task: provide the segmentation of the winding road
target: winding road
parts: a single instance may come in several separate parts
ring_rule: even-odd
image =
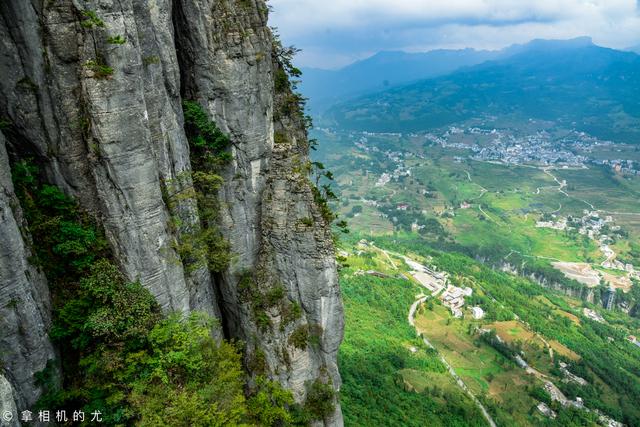
[[[497,427],[491,416],[484,406],[458,375],[453,368],[444,357],[426,337],[417,330],[415,323],[415,316],[418,306],[426,301],[431,296],[419,296],[410,307],[407,319],[410,326],[416,330],[416,335],[422,339],[425,345],[432,349],[434,349],[456,383],[472,400],[479,409],[491,427]],[[404,256],[403,255],[404,260],[411,268],[425,271],[429,270],[422,265]],[[441,288],[432,293],[431,297],[436,295],[444,288]],[[428,290],[432,290],[421,282],[419,283]],[[383,249],[382,251],[386,253]]]
[[[433,344],[416,329],[416,333],[428,347],[436,351],[441,361],[445,366],[450,374],[454,379],[457,384],[472,400],[480,410],[488,423],[492,427],[498,427],[484,406],[458,375],[453,368],[447,361],[442,354],[440,354]],[[415,314],[419,305],[429,298],[425,296],[418,299],[413,303],[409,310],[408,319],[409,324],[415,329]]]

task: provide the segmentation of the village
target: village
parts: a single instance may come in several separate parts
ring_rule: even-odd
[[[470,127],[466,129],[451,127],[441,137],[431,134],[425,136],[427,140],[438,144],[445,148],[453,148],[469,150],[473,153],[469,158],[480,161],[495,161],[513,165],[534,164],[545,166],[559,164],[568,167],[582,167],[590,160],[587,156],[575,153],[580,149],[595,142],[587,134],[577,134],[574,138],[566,139],[560,144],[552,138],[548,132],[540,131],[530,135],[523,136],[515,135],[508,130],[502,129],[483,129],[476,127]],[[457,135],[484,136],[486,141],[482,144],[476,141],[469,143],[451,141]]]
[[[611,246],[623,231],[620,226],[614,225],[614,218],[610,215],[601,216],[599,212],[585,209],[580,217],[565,217],[552,214],[545,214],[535,225],[539,228],[548,228],[563,231],[576,232],[580,235],[584,236],[597,243],[600,251],[605,259],[599,263],[600,270],[587,263],[563,262],[552,262],[552,266],[562,272],[567,278],[575,280],[589,287],[605,284],[608,288],[604,294],[602,303],[603,307],[609,310],[619,307],[622,311],[628,312],[630,308],[626,302],[622,301],[616,304],[616,290],[619,289],[628,293],[633,285],[633,280],[640,279],[640,272],[631,263],[624,263],[617,259],[617,255]],[[596,312],[585,312],[584,314],[596,321],[601,321]],[[623,272],[614,275],[614,271]]]
[[[586,168],[588,164],[604,165],[621,174],[640,175],[640,163],[629,159],[602,159],[593,156],[594,148],[607,148],[615,144],[611,141],[600,140],[584,132],[570,131],[565,136],[558,138],[543,130],[527,135],[517,135],[509,129],[482,128],[472,126],[465,128],[451,126],[439,136],[433,132],[401,134],[403,133],[386,133],[364,132],[350,134],[356,140],[355,145],[366,152],[382,152],[378,147],[368,145],[368,137],[403,137],[422,138],[427,142],[447,148],[470,151],[469,158],[479,161],[498,162],[514,165],[560,166],[566,168]],[[385,151],[384,153],[390,160],[401,160],[404,154],[400,152]]]
[[[418,284],[428,291],[428,295],[432,297],[437,297],[443,303],[441,304],[449,309],[454,317],[460,318],[464,317],[465,297],[470,297],[473,293],[473,289],[466,287],[463,288],[455,286],[449,283],[448,273],[439,271],[434,267],[426,266],[406,256],[397,254],[392,254],[402,258],[404,262],[410,269],[409,274]],[[469,313],[474,320],[479,320],[485,317],[485,311],[480,307],[475,306],[469,308]],[[369,275],[384,278],[392,277],[387,274],[372,270],[361,270],[355,273],[357,275]],[[363,250],[368,250],[375,247],[374,244],[365,240],[361,240],[357,245]],[[390,260],[390,252],[386,251],[382,249],[378,249]],[[398,275],[397,278],[403,278],[403,275]]]
[[[464,315],[463,309],[465,305],[465,297],[470,297],[473,293],[473,289],[467,287],[461,288],[448,283],[448,274],[445,272],[438,272],[432,267],[427,267],[404,256],[405,263],[412,269],[410,273],[414,279],[430,292],[433,297],[438,296],[443,305],[449,309],[454,317],[461,319]],[[483,318],[485,314],[482,308],[476,306],[470,308],[470,313],[474,320],[479,320]]]

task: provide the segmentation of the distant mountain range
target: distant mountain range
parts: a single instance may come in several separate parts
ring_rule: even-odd
[[[335,71],[310,68],[302,68],[303,78],[300,87],[301,92],[309,99],[309,106],[313,114],[320,113],[327,107],[346,98],[387,89],[392,87],[422,79],[446,75],[462,67],[476,65],[491,59],[496,59],[502,54],[498,51],[478,51],[470,48],[462,50],[436,50],[424,53],[411,53],[396,51],[384,51]]]
[[[600,137],[640,143],[640,56],[634,53],[614,50],[594,45],[588,37],[562,41],[536,40],[524,45],[515,45],[498,52],[490,53],[495,57],[480,64],[461,68],[461,61],[457,63],[457,71],[382,91],[363,95],[335,105],[320,117],[319,124],[338,126],[347,129],[378,131],[413,131],[442,126],[471,118],[487,116],[509,116],[522,119],[534,118],[553,121],[588,132]],[[445,73],[443,65],[438,64],[441,75]],[[405,66],[401,61],[398,68]]]

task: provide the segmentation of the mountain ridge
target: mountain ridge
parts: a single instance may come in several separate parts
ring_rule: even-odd
[[[504,115],[516,114],[523,117],[562,121],[570,126],[574,123],[605,138],[619,138],[633,142],[640,136],[633,124],[639,124],[640,106],[634,94],[640,90],[640,58],[637,54],[596,46],[587,37],[568,41],[534,41],[527,45],[512,47],[507,56],[455,71],[448,75],[422,80],[375,93],[361,96],[333,106],[319,121],[322,125],[364,130],[393,132],[423,130],[485,115]]]

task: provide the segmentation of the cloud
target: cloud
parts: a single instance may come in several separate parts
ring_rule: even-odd
[[[299,59],[302,64],[328,68],[343,65],[381,50],[427,50],[435,48],[499,48],[514,43],[522,43],[534,38],[566,38],[589,35],[599,44],[620,48],[640,42],[640,27],[639,0],[448,0],[444,1],[426,0],[304,0],[269,0],[274,9],[270,23],[278,28],[286,43],[294,44],[304,50]]]

